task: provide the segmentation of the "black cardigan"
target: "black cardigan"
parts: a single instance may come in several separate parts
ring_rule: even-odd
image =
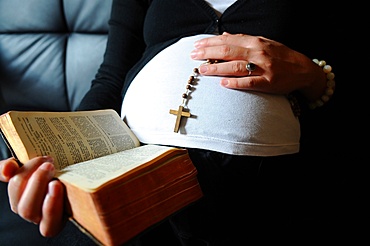
[[[131,81],[141,68],[154,56],[163,49],[182,37],[198,34],[212,34],[218,29],[219,33],[226,31],[233,34],[240,33],[263,36],[280,42],[302,53],[311,58],[326,59],[332,66],[334,59],[330,56],[333,54],[323,42],[327,31],[318,20],[329,21],[328,11],[325,7],[325,1],[262,0],[238,0],[224,12],[219,19],[214,10],[203,0],[155,0],[151,1],[137,0],[113,0],[108,41],[104,60],[92,84],[91,90],[87,93],[77,110],[83,110],[107,108],[113,108],[120,114],[122,99]]]

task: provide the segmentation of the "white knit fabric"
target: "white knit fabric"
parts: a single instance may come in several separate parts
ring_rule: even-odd
[[[205,0],[211,7],[215,9],[215,10],[219,17],[230,5],[237,1],[235,0]]]

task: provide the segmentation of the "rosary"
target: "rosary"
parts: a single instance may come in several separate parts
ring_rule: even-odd
[[[196,83],[198,81],[198,77],[200,73],[198,68],[194,68],[193,70],[193,74],[188,79],[185,92],[182,95],[182,102],[178,108],[178,110],[176,110],[170,109],[169,113],[177,116],[175,126],[173,131],[177,133],[179,130],[180,125],[182,117],[185,117],[190,118],[191,116],[189,109],[185,108],[190,94],[193,89],[193,87]],[[213,64],[219,62],[216,60],[212,60],[208,59],[205,63],[206,64]]]
[[[193,74],[189,77],[188,82],[187,80],[186,90],[182,95],[182,102],[178,108],[178,110],[170,109],[169,113],[177,116],[175,126],[173,131],[177,133],[179,130],[180,125],[182,117],[186,117],[189,118],[192,116],[190,113],[188,108],[186,108],[186,105],[188,101],[190,94],[193,89],[193,87],[196,83],[200,74],[198,68],[194,68],[193,70]],[[297,118],[300,114],[300,110],[299,103],[297,99],[293,94],[289,94],[287,97],[291,105],[292,111]],[[248,77],[249,76],[251,76],[252,72],[256,69],[256,65],[254,63],[248,62],[246,66],[246,70],[249,71]],[[203,64],[214,64],[220,62],[219,60],[207,59],[207,61]]]

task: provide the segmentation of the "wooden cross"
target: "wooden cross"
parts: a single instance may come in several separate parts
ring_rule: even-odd
[[[187,118],[191,117],[191,114],[189,112],[183,111],[184,109],[184,107],[180,105],[178,109],[179,110],[172,110],[171,108],[170,113],[170,114],[177,115],[176,121],[174,129],[174,133],[175,132],[177,133],[179,130],[181,119],[181,117],[189,117]]]

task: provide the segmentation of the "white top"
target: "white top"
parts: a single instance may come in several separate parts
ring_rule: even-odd
[[[237,1],[235,0],[205,0],[211,7],[215,9],[217,15],[219,16],[231,5],[235,2]]]
[[[212,76],[200,76],[198,81],[190,95],[187,106],[193,116],[189,118],[182,117],[179,133],[173,132],[177,116],[169,113],[170,109],[177,110],[182,101],[182,95],[185,91],[188,79],[194,68],[198,66],[205,61],[195,61],[190,58],[190,53],[193,49],[195,40],[212,35],[199,35],[184,38],[165,49],[150,61],[146,65],[133,80],[126,94],[122,107],[122,117],[142,143],[148,143],[207,149],[237,155],[272,156],[299,152],[300,127],[298,119],[294,116],[289,102],[284,96],[259,93],[255,92],[228,89],[220,86],[220,77]]]

